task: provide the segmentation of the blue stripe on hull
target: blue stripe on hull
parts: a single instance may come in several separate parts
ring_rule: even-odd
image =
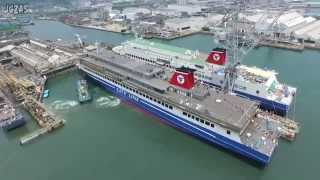
[[[260,103],[260,107],[263,109],[272,111],[279,115],[284,116],[286,116],[289,110],[289,106],[284,104],[283,104],[270,100],[260,97],[249,94],[242,92],[238,91],[234,91],[234,93],[238,95],[238,96],[245,97],[258,102]],[[206,82],[204,83],[220,88],[222,87],[220,86],[212,83]]]
[[[159,117],[166,122],[173,126],[182,130],[195,136],[200,137],[209,142],[220,146],[231,151],[239,154],[254,160],[264,165],[268,164],[270,160],[270,156],[268,156],[244,145],[234,141],[221,135],[199,126],[181,118],[173,114],[138,97],[132,94],[126,93],[119,92],[119,88],[116,87],[106,81],[99,78],[91,75],[92,74],[87,74],[90,78],[101,85],[107,90],[111,92],[117,96],[128,101],[153,114]]]

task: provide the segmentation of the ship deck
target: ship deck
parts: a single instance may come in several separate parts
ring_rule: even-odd
[[[277,139],[278,137],[274,130],[277,126],[273,126],[271,130],[266,127],[267,121],[255,117],[257,110],[257,103],[234,95],[226,94],[216,90],[207,88],[199,83],[188,92],[192,94],[208,94],[202,98],[192,98],[169,90],[172,86],[168,81],[172,74],[172,72],[167,69],[161,68],[136,60],[129,59],[124,56],[119,55],[107,50],[102,50],[98,56],[95,54],[90,54],[86,57],[80,60],[80,64],[92,70],[101,74],[112,74],[112,76],[136,87],[136,89],[141,90],[168,102],[180,108],[186,112],[190,112],[195,115],[218,124],[223,127],[239,133],[241,141],[249,147],[250,147],[266,154],[271,155],[277,145]]]
[[[202,85],[198,84],[190,90],[188,92],[192,94],[201,91],[208,94],[205,98],[201,99],[188,97],[174,92],[168,91],[168,88],[172,86],[168,81],[171,76],[172,72],[140,61],[129,59],[123,56],[114,53],[110,51],[102,51],[99,57],[93,54],[89,57],[87,57],[87,61],[95,64],[106,69],[108,71],[112,71],[120,75],[125,79],[133,82],[137,82],[143,87],[148,87],[152,89],[162,90],[163,94],[158,91],[152,91],[159,96],[180,106],[187,110],[194,112],[229,129],[240,132],[248,125],[249,119],[256,111],[257,107],[257,103],[237,96],[222,93],[222,92],[209,89]]]

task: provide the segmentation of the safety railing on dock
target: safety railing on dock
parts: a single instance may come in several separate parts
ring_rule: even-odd
[[[260,118],[262,118],[266,120],[276,122],[279,124],[279,128],[280,136],[285,139],[291,141],[295,140],[296,137],[299,132],[299,124],[295,121],[285,117],[283,117],[273,114],[266,112],[260,112],[256,115]]]

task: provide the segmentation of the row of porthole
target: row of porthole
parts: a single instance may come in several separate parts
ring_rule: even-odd
[[[126,54],[129,56],[133,58],[135,58],[149,62],[154,63],[154,61],[141,57],[134,55],[130,54]]]
[[[188,117],[194,120],[196,120],[196,121],[211,127],[214,128],[215,126],[214,124],[204,120],[200,118],[190,114],[186,112],[183,112],[183,115]],[[231,132],[230,130],[226,130],[227,134],[229,134],[230,136]]]
[[[116,81],[111,78],[110,78],[107,76],[105,76],[105,78],[129,90],[146,98],[148,98],[148,99],[158,103],[159,104],[163,106],[172,110],[173,108],[173,106],[172,106],[160,101],[161,100],[157,100],[157,99],[150,96],[135,89],[127,86]]]
[[[143,93],[142,93],[135,89],[122,84],[116,81],[111,78],[107,77],[109,76],[103,76],[107,79],[121,86],[142,96],[160,104],[163,106],[172,110],[173,108],[172,106],[158,100],[157,99]],[[199,118],[186,112],[183,112],[183,116],[184,115],[190,118],[191,116],[191,119],[196,120],[196,121],[211,127],[214,128],[215,126],[214,124]],[[231,135],[231,131],[230,130],[226,130],[227,134]],[[100,75],[101,75],[101,73],[97,73]]]
[[[126,54],[129,56],[133,58],[135,58],[149,62],[155,64],[155,62],[151,60],[141,57],[130,54]],[[174,68],[168,64],[164,65],[169,68]]]

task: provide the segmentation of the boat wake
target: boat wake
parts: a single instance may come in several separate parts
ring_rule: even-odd
[[[61,100],[57,100],[53,102],[50,106],[52,109],[57,110],[67,110],[72,108],[78,105],[79,103],[76,101],[69,100],[65,101]]]
[[[107,108],[111,107],[115,107],[119,105],[121,101],[117,97],[111,96],[104,96],[106,97],[101,97],[96,100],[96,105],[99,107]]]

